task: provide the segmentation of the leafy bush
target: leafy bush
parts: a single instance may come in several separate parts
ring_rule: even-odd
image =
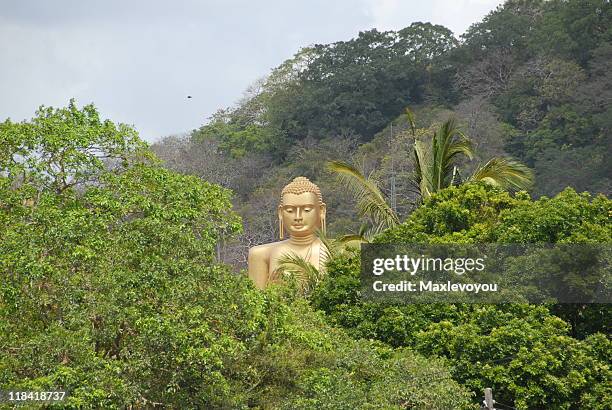
[[[451,304],[401,305],[386,303],[367,303],[360,300],[360,266],[359,251],[344,255],[331,262],[328,268],[329,275],[314,292],[311,299],[313,306],[326,312],[330,323],[344,328],[352,337],[376,339],[397,347],[408,346],[428,356],[449,358],[454,378],[480,396],[484,387],[492,387],[498,400],[522,409],[535,408],[601,408],[609,395],[611,342],[598,330],[607,334],[611,312],[607,305],[579,305],[537,306],[516,304],[502,305],[473,305]],[[385,232],[376,238],[376,243],[459,243],[498,242],[506,243],[547,242],[608,242],[612,228],[608,220],[612,202],[603,196],[592,199],[588,194],[578,194],[569,188],[556,197],[531,201],[525,193],[514,196],[482,185],[469,184],[444,190],[429,199],[402,224]],[[571,326],[561,318],[570,318]],[[585,339],[576,340],[571,334]]]

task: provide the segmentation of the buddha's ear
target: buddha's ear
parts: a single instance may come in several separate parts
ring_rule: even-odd
[[[284,238],[284,226],[282,214],[282,205],[279,205],[278,208],[278,212],[279,232],[279,236],[280,240],[283,240]]]
[[[326,204],[321,202],[319,215],[320,219],[320,228],[324,236],[325,234],[326,236]]]

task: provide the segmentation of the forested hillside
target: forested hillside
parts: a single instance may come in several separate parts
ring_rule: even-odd
[[[418,126],[424,128],[455,115],[475,145],[476,157],[466,168],[471,169],[492,156],[511,156],[535,170],[534,196],[553,195],[570,186],[579,191],[609,194],[612,190],[612,166],[607,155],[612,152],[611,123],[612,6],[605,0],[569,0],[511,0],[490,13],[458,39],[447,28],[429,23],[414,23],[396,32],[366,31],[349,40],[305,47],[247,90],[243,99],[235,106],[219,110],[210,120],[187,138],[167,138],[153,147],[170,168],[204,177],[236,191],[235,203],[246,224],[240,254],[244,255],[246,247],[275,239],[277,226],[271,213],[276,205],[272,199],[291,176],[306,175],[321,185],[330,213],[331,233],[357,231],[351,200],[324,168],[327,160],[349,161],[367,175],[371,172],[389,198],[392,193],[400,214],[406,216],[419,200],[410,189],[408,177],[415,170],[404,111],[407,106],[415,112]],[[243,266],[243,258],[228,255],[229,260]]]

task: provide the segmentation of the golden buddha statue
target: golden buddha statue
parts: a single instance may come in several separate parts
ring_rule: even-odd
[[[278,277],[279,259],[287,255],[296,255],[302,258],[319,270],[323,268],[326,253],[325,246],[316,234],[317,229],[325,230],[326,205],[323,203],[320,188],[305,177],[297,177],[283,188],[278,209],[279,231],[281,241],[256,246],[249,249],[248,260],[248,275],[255,283],[258,288],[263,289]],[[285,228],[289,235],[289,239],[283,241]]]

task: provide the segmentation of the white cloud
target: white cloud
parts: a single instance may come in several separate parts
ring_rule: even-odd
[[[487,14],[504,1],[500,0],[431,0],[427,1],[411,0],[363,0],[364,11],[372,20],[372,25],[380,30],[398,30],[408,26],[413,22],[430,22],[434,24],[440,24],[450,29],[457,37],[464,32],[472,24],[479,21]]]

